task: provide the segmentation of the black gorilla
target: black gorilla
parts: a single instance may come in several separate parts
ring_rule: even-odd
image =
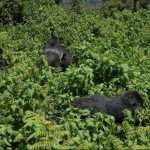
[[[55,67],[60,71],[65,71],[67,67],[71,64],[71,56],[67,50],[61,45],[59,44],[57,40],[50,40],[47,44],[44,49],[44,53],[47,57],[48,64],[53,67]]]
[[[94,110],[107,113],[114,116],[115,118],[116,123],[121,123],[123,121],[124,117],[123,110],[126,109],[133,110],[143,105],[143,100],[139,94],[138,92],[134,91],[129,91],[124,94],[120,96],[107,97],[105,96],[96,96],[84,97],[79,99],[75,101],[74,105],[77,107],[82,108],[86,108],[91,109],[89,108],[94,108]]]

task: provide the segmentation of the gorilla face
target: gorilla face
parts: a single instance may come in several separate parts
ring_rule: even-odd
[[[143,100],[139,94],[138,92],[134,91],[128,91],[130,92],[126,92],[122,97],[122,100],[124,104],[125,104],[127,108],[129,108],[133,110],[137,108],[138,107],[143,106]]]

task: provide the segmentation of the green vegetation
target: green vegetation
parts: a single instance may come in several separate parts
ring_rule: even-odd
[[[150,149],[150,68],[150,10],[140,10],[134,13],[130,11],[114,12],[111,17],[104,18],[99,9],[94,11],[81,9],[80,13],[62,8],[61,6],[55,5],[51,0],[36,0],[36,4],[33,0],[25,0],[23,3],[26,19],[25,23],[13,25],[0,25],[0,47],[4,49],[4,58],[11,58],[12,66],[6,70],[0,72],[0,150],[42,150],[46,149],[59,150],[63,149],[84,150],[121,150],[126,149],[135,150],[139,149],[143,150]],[[144,108],[136,111],[133,115],[130,111],[125,111],[126,117],[122,125],[115,125],[113,117],[100,113],[93,113],[87,110],[80,110],[71,106],[74,99],[81,96],[99,94],[110,96],[121,93],[129,89],[136,89],[144,96]],[[52,33],[57,37],[73,55],[73,64],[68,68],[66,72],[57,73],[54,68],[49,67],[44,58],[40,54],[42,48],[49,38],[51,38]]]
[[[1,23],[5,24],[10,23],[14,24],[18,22],[22,22],[23,20],[23,6],[21,2],[22,1],[16,0],[1,0],[0,3],[0,23]]]

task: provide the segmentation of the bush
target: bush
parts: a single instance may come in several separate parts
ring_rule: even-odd
[[[25,24],[21,24],[14,26],[0,26],[0,46],[4,51],[4,58],[11,58],[13,65],[9,68],[0,73],[0,149],[16,149],[20,150],[25,149],[82,149],[88,150],[93,149],[95,150],[100,149],[105,150],[110,149],[149,149],[150,145],[150,138],[149,134],[150,130],[150,76],[149,72],[150,68],[150,53],[149,49],[150,45],[150,10],[141,10],[134,13],[130,11],[114,12],[113,17],[103,17],[97,10],[93,11],[85,10],[78,14],[70,10],[67,10],[60,6],[53,4],[53,0],[37,0],[36,3],[32,0],[25,1],[26,9],[25,13],[31,18]],[[122,125],[115,125],[113,117],[106,114],[98,113],[91,111],[74,108],[72,104],[77,97],[92,95],[96,94],[110,96],[117,95],[129,89],[133,89],[137,90],[143,95],[144,101],[144,107],[138,110],[134,113],[130,112],[125,112],[125,119]],[[45,60],[40,54],[42,48],[49,38],[51,38],[52,33],[61,40],[64,45],[70,52],[73,56],[73,64],[64,72],[56,73],[55,68],[50,67]]]
[[[15,23],[19,23],[23,21],[23,6],[21,1],[19,0],[1,0],[0,3],[0,23],[5,24],[10,23],[14,24]]]
[[[102,7],[102,12],[103,12],[105,16],[113,16],[113,13],[116,11],[121,11],[126,9],[129,10],[136,11],[140,9],[148,9],[148,8],[150,4],[150,2],[147,0],[103,0],[104,4]]]

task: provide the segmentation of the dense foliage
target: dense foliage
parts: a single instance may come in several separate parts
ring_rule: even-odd
[[[20,0],[1,0],[0,3],[0,23],[5,24],[9,23],[14,24],[20,22],[24,21],[23,20],[23,8],[22,1]]]
[[[25,9],[27,20],[24,24],[10,25],[0,26],[0,47],[4,49],[4,58],[11,58],[12,66],[6,70],[0,72],[0,140],[0,149],[5,149],[12,150],[17,149],[21,150],[32,149],[36,150],[41,149],[72,149],[95,150],[99,149],[110,150],[112,149],[119,150],[127,148],[133,150],[150,148],[150,67],[150,10],[141,10],[134,13],[130,11],[114,12],[112,16],[105,18],[102,16],[99,10],[92,11],[83,9],[78,13],[65,9],[49,0],[37,0],[37,2],[30,0],[25,0],[23,4]],[[100,113],[94,113],[87,110],[81,110],[73,107],[72,103],[76,97],[98,94],[110,96],[119,94],[129,89],[136,89],[143,95],[144,101],[144,108],[138,110],[133,114],[128,111],[125,112],[126,118],[122,125],[115,125],[114,118],[108,115]],[[49,38],[51,38],[52,33],[56,36],[73,55],[73,64],[68,68],[66,72],[57,73],[54,68],[49,67],[43,56],[39,55],[43,47]]]

